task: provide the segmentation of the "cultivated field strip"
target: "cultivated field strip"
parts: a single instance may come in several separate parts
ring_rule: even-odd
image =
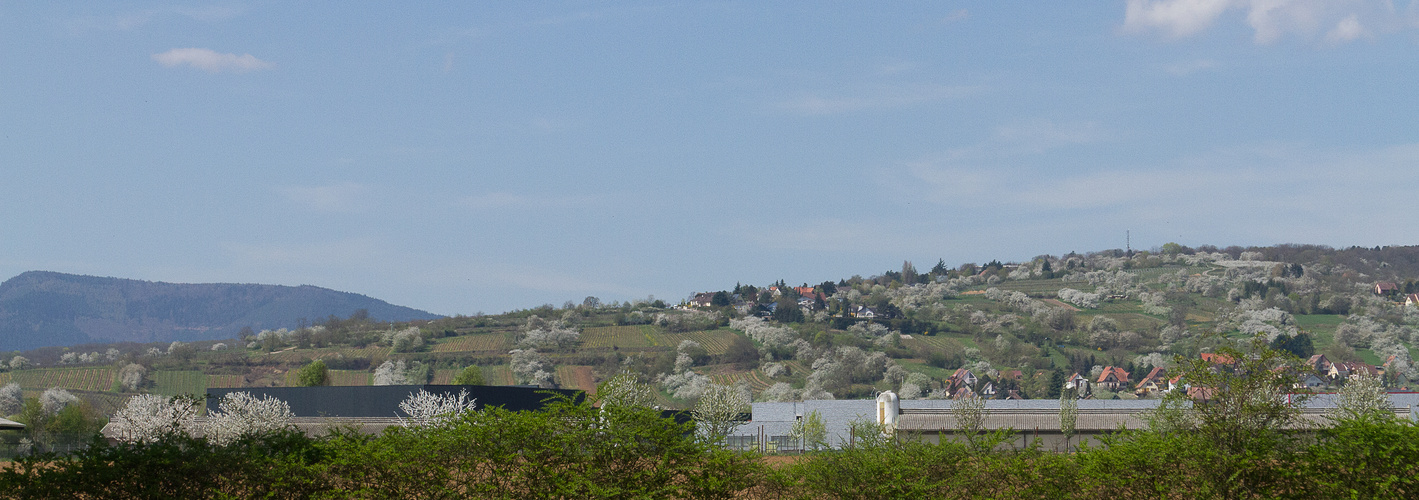
[[[614,347],[627,348],[643,348],[656,347],[665,344],[655,339],[654,327],[638,325],[595,327],[584,329],[580,335],[582,348],[610,348]]]
[[[488,385],[512,385],[514,381],[510,368],[505,365],[498,365],[496,366],[483,366],[482,368],[485,381]]]
[[[656,337],[660,344],[672,348],[677,346],[684,340],[692,340],[701,344],[710,355],[720,355],[725,353],[735,334],[726,330],[713,330],[711,331],[699,331],[683,333],[661,333],[653,334],[652,337]]]
[[[207,375],[199,371],[156,371],[151,374],[156,387],[153,392],[164,395],[205,394],[207,387]]]
[[[451,385],[454,378],[463,370],[457,369],[436,369],[431,383],[435,385]]]
[[[556,379],[563,388],[568,389],[577,389],[585,391],[593,394],[596,388],[591,366],[568,365],[556,366]]]
[[[912,339],[903,341],[906,345],[910,346],[912,342],[937,350],[950,349],[953,338],[943,335],[930,336],[924,335],[913,335]],[[912,349],[916,351],[919,349]]]
[[[500,333],[480,334],[448,338],[441,341],[432,347],[432,352],[461,352],[484,351],[504,351],[509,349],[506,336]]]
[[[329,382],[331,386],[365,386],[370,384],[371,373],[363,370],[328,370]]]
[[[6,378],[0,385],[7,383],[12,380],[20,384],[23,389],[41,390],[56,387],[68,389],[91,391],[110,391],[114,389],[114,383],[117,372],[116,368],[106,367],[68,368],[54,368],[27,370],[4,374]]]
[[[248,386],[244,375],[208,375],[207,380],[208,388],[239,388]]]
[[[714,383],[721,385],[734,386],[741,382],[746,383],[750,388],[756,392],[761,391],[773,384],[758,370],[754,370],[749,372],[731,372],[710,374],[709,376]]]

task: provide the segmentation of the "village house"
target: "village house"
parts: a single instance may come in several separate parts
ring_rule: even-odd
[[[1098,385],[1110,391],[1118,391],[1120,387],[1127,387],[1129,382],[1129,374],[1121,368],[1112,366],[1107,366],[1101,373],[1097,382]]]
[[[1375,284],[1375,293],[1378,295],[1385,295],[1396,292],[1400,289],[1396,283],[1386,282],[1379,282]]]
[[[1135,394],[1142,397],[1161,392],[1166,392],[1167,388],[1165,384],[1165,378],[1166,370],[1161,367],[1155,367],[1135,386]]]

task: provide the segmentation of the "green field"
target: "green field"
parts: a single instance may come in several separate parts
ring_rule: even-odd
[[[153,393],[166,395],[205,394],[208,387],[207,382],[207,375],[199,371],[157,371],[151,373],[155,386]]]

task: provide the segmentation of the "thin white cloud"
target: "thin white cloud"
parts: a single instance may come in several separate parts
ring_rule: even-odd
[[[233,53],[219,53],[209,49],[199,48],[176,48],[165,52],[152,55],[153,60],[166,67],[172,67],[186,65],[212,73],[226,72],[241,73],[273,68],[274,64],[257,58],[249,54],[237,55]]]
[[[1368,35],[1368,31],[1362,26],[1357,15],[1352,15],[1340,21],[1336,25],[1326,36],[1327,40],[1333,42],[1348,42]]]
[[[807,115],[828,115],[854,112],[907,107],[930,102],[967,97],[981,92],[981,87],[928,84],[930,85],[880,85],[865,91],[832,93],[811,93],[777,103],[779,108]]]
[[[355,183],[343,183],[334,185],[306,187],[283,187],[276,189],[290,201],[320,212],[358,212],[369,198],[370,188],[366,185]]]
[[[1211,26],[1222,13],[1234,5],[1232,0],[1127,0],[1125,10],[1124,29],[1135,32],[1156,29],[1163,31],[1169,36],[1179,38],[1195,34]]]
[[[1254,42],[1261,44],[1273,43],[1289,35],[1304,39],[1315,40],[1321,37],[1332,43],[1341,43],[1372,35],[1376,30],[1391,31],[1416,28],[1411,15],[1398,12],[1390,0],[1127,0],[1123,31],[1133,33],[1160,32],[1166,37],[1175,39],[1193,36],[1210,28],[1230,11],[1245,12],[1245,22],[1254,32]]]

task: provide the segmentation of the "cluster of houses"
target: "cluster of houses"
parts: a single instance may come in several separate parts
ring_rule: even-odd
[[[1384,296],[1397,295],[1401,293],[1401,288],[1399,284],[1391,282],[1377,282],[1375,286],[1374,290],[1377,295]],[[1407,293],[1403,295],[1403,302],[1405,306],[1419,307],[1419,293]]]
[[[1091,397],[1094,386],[1114,392],[1132,389],[1135,395],[1142,398],[1161,395],[1184,386],[1181,375],[1168,377],[1167,370],[1156,366],[1137,382],[1133,383],[1128,372],[1122,368],[1108,365],[1094,381],[1078,373],[1067,378],[1064,386],[1065,390],[1073,390],[1082,397]],[[1361,362],[1332,362],[1321,353],[1309,358],[1305,364],[1310,370],[1298,376],[1293,388],[1299,390],[1318,389],[1335,384],[1352,376],[1364,376],[1382,378],[1395,357],[1391,356],[1383,365],[1372,365]],[[1231,365],[1233,360],[1225,356],[1212,353],[1201,353],[1201,359],[1215,365]],[[1189,388],[1189,396],[1201,388]]]

